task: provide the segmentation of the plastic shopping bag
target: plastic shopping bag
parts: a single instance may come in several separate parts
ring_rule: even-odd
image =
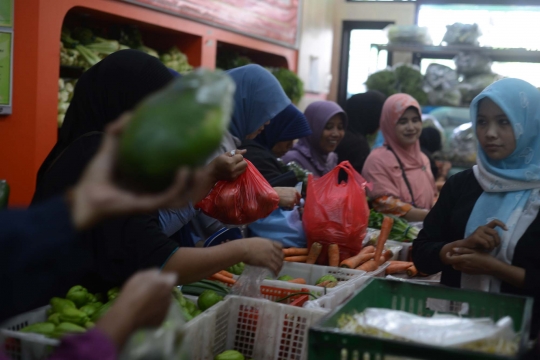
[[[125,346],[119,358],[121,360],[130,360],[149,359],[162,360],[173,359],[186,360],[190,358],[188,349],[184,341],[185,333],[185,321],[175,300],[173,299],[169,307],[169,311],[167,316],[159,328],[151,329],[143,329],[139,330],[132,335]]]
[[[200,208],[205,214],[218,220],[225,224],[236,225],[241,225],[250,223],[267,216],[278,207],[279,197],[276,192],[250,161],[245,160],[248,165],[247,170],[234,181],[230,182],[226,181],[220,181],[216,184],[207,197],[196,204],[196,208]]]
[[[311,174],[308,180],[307,195],[303,217],[303,223],[309,247],[315,242],[321,243],[323,248],[317,262],[321,265],[328,265],[327,246],[334,243],[339,245],[340,255],[340,261],[357,254],[362,249],[362,242],[366,235],[369,216],[369,210],[365,190],[367,183],[363,177],[353,169],[347,160],[322,177],[315,180]],[[341,169],[347,174],[347,180],[338,184],[338,177]]]

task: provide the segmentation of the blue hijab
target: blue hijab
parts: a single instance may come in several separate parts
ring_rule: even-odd
[[[291,102],[284,92],[279,82],[269,71],[258,65],[252,64],[226,71],[236,83],[236,89],[234,97],[234,110],[229,129],[230,133],[242,141],[249,135],[253,133],[265,123],[269,121],[286,108]]]
[[[306,119],[305,115],[292,104],[290,104],[282,111],[272,119],[269,125],[265,126],[263,132],[256,137],[255,141],[270,150],[279,142],[292,140],[302,138],[311,135],[312,132]]]
[[[471,119],[476,130],[478,108],[481,100],[488,98],[498,105],[507,116],[512,126],[516,142],[516,148],[507,158],[500,160],[490,160],[479,144],[478,149],[477,164],[474,168],[474,172],[477,179],[484,191],[477,201],[467,223],[465,237],[469,236],[480,226],[485,225],[494,219],[501,220],[508,228],[508,232],[497,228],[501,237],[501,246],[494,251],[493,255],[502,260],[508,262],[512,259],[515,246],[538,212],[538,191],[540,187],[540,91],[529,83],[518,79],[503,79],[491,85],[475,98],[471,104]],[[493,281],[490,289],[493,289]]]

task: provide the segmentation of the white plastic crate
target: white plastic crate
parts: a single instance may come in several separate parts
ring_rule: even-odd
[[[206,312],[188,323],[186,329],[188,343],[193,344],[190,360],[205,360],[212,359],[218,354],[226,350],[233,349],[242,353],[247,359],[268,360],[307,360],[308,331],[309,327],[324,315],[325,311],[314,309],[308,309],[279,304],[263,299],[256,299],[234,296],[229,296],[222,302],[217,304]]]
[[[0,348],[6,353],[9,358],[16,360],[39,360],[46,359],[54,347],[60,344],[58,340],[48,338],[39,334],[24,333],[17,331],[29,325],[39,322],[43,322],[47,320],[47,311],[50,306],[46,306],[14,317],[0,324]]]
[[[351,297],[355,292],[358,289],[368,280],[373,277],[383,278],[385,275],[385,271],[389,263],[387,262],[382,265],[375,271],[353,279],[347,282],[346,285],[317,299],[308,301],[303,306],[304,308],[325,310],[326,311],[332,310],[343,303]]]
[[[328,275],[333,275],[338,280],[338,284],[336,287],[327,289],[328,292],[334,291],[345,284],[350,280],[364,275],[367,272],[359,270],[336,267],[316,265],[301,263],[285,262],[279,276],[285,275],[289,275],[295,278],[302,278],[306,280],[307,284],[315,286],[316,281],[323,276]]]

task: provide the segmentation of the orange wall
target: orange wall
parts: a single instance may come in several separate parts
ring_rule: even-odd
[[[107,0],[15,0],[15,8],[13,84],[13,114],[8,116],[0,116],[0,179],[7,179],[11,186],[10,206],[23,206],[29,203],[33,195],[37,170],[56,141],[57,127],[57,95],[59,72],[59,42],[62,22],[69,9],[78,6],[114,14],[171,29],[197,35],[202,37],[202,47],[199,65],[211,68],[215,67],[217,40],[283,56],[287,59],[290,70],[296,71],[298,51],[245,36],[122,2]]]

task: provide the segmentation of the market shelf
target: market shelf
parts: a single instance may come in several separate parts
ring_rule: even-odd
[[[412,52],[415,60],[419,60],[423,58],[436,59],[452,59],[461,52],[475,52],[483,54],[491,58],[491,60],[498,62],[521,62],[540,63],[540,51],[529,50],[522,48],[512,48],[502,49],[496,48],[461,45],[447,46],[431,46],[412,44],[394,44],[390,45],[378,44],[372,44],[371,47],[380,51],[385,50],[389,52]],[[417,63],[417,61],[412,62]]]
[[[250,48],[232,44],[224,42],[218,41],[217,46],[217,56],[216,61],[221,56],[229,54],[230,55],[234,54],[248,58],[254,63],[258,64],[265,67],[275,67],[290,68],[289,64],[286,58],[282,56]]]

